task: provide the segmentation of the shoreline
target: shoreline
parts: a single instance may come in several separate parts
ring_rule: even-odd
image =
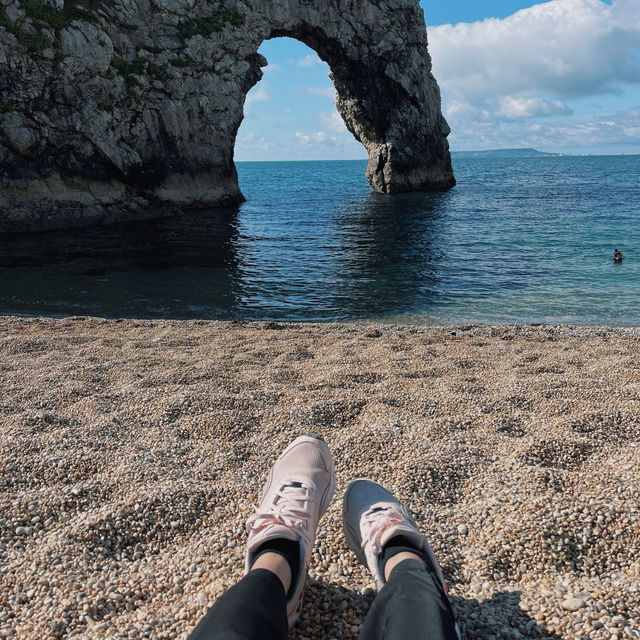
[[[0,329],[0,637],[184,638],[222,591],[241,577],[245,538],[243,527],[275,457],[297,435],[311,430],[326,438],[336,461],[337,491],[317,535],[302,618],[289,636],[294,639],[354,638],[372,599],[373,581],[345,546],[340,520],[342,491],[356,475],[375,478],[406,502],[430,541],[447,577],[463,637],[604,639],[640,636],[640,390],[640,327],[557,325],[389,325],[381,323],[332,323],[68,319],[1,316]]]
[[[187,325],[221,327],[250,327],[261,329],[277,326],[277,330],[304,327],[320,329],[324,328],[371,327],[390,330],[424,331],[439,330],[459,331],[468,335],[490,335],[500,331],[511,330],[519,335],[532,334],[536,332],[556,333],[568,337],[585,337],[591,335],[608,334],[640,338],[640,323],[624,325],[601,323],[591,323],[587,324],[537,321],[529,322],[508,322],[502,323],[480,322],[428,323],[387,321],[380,319],[347,319],[322,321],[314,320],[273,320],[182,318],[113,317],[85,315],[46,315],[11,313],[0,313],[0,328],[6,324],[15,321],[34,322],[43,324],[67,322],[74,323],[90,322],[97,323],[133,323],[146,326],[160,325],[175,326]]]

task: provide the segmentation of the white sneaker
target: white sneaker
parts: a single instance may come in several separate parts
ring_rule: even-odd
[[[292,583],[287,601],[287,615],[290,628],[294,625],[302,610],[303,591],[319,520],[325,512],[335,490],[335,481],[333,460],[327,444],[319,436],[305,435],[299,437],[291,443],[274,463],[264,488],[261,504],[247,522],[248,538],[244,572],[249,572],[257,551],[265,542],[275,539],[284,539],[298,542],[300,549],[300,569],[297,576],[292,576]]]
[[[368,567],[379,591],[386,582],[384,575],[384,568],[381,564],[381,555],[384,545],[392,538],[400,535],[406,538],[428,557],[446,592],[446,585],[439,565],[425,537],[418,529],[407,508],[390,493],[379,484],[367,479],[357,479],[348,486],[343,499],[343,525],[345,538],[350,549],[354,551],[359,561]]]

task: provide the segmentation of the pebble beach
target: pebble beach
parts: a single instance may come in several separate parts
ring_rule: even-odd
[[[346,546],[341,527],[341,496],[351,479],[367,476],[383,484],[408,505],[442,565],[463,639],[565,638],[575,640],[640,639],[640,328],[545,326],[401,326],[377,324],[318,324],[27,318],[1,317],[0,322],[0,637],[20,640],[64,638],[185,638],[219,595],[242,577],[247,517],[252,514],[271,463],[296,436],[309,432],[322,435],[335,455],[337,490],[318,531],[302,617],[289,635],[295,640],[355,639],[375,593],[373,581]]]

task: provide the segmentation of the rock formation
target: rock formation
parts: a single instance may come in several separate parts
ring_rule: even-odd
[[[38,229],[157,215],[182,207],[226,205],[242,201],[233,160],[234,144],[247,92],[260,80],[266,61],[257,51],[264,39],[287,35],[306,43],[329,65],[337,92],[336,105],[350,131],[366,147],[369,157],[367,176],[374,190],[387,192],[446,189],[454,184],[446,136],[450,130],[440,111],[440,93],[431,69],[424,18],[417,0],[12,0],[0,0],[0,230]]]

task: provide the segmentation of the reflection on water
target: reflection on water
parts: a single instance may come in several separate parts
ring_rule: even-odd
[[[456,165],[459,186],[447,193],[389,195],[372,193],[363,176],[363,162],[242,163],[237,167],[247,202],[235,209],[189,212],[175,218],[97,228],[0,237],[0,312],[46,315],[82,314],[115,317],[324,320],[366,318],[427,322],[505,322],[534,320],[636,324],[640,321],[640,272],[633,255],[640,242],[636,220],[640,206],[638,164],[634,159],[536,158],[520,160],[470,160]],[[609,255],[615,244],[626,254],[623,265],[613,265]]]
[[[339,285],[333,295],[336,308],[352,307],[354,315],[364,316],[398,313],[429,305],[438,292],[439,268],[443,255],[438,245],[439,224],[446,214],[446,194],[404,194],[392,196],[384,194],[371,193],[361,207],[356,205],[339,217],[337,225],[340,247],[334,267],[339,275]]]

